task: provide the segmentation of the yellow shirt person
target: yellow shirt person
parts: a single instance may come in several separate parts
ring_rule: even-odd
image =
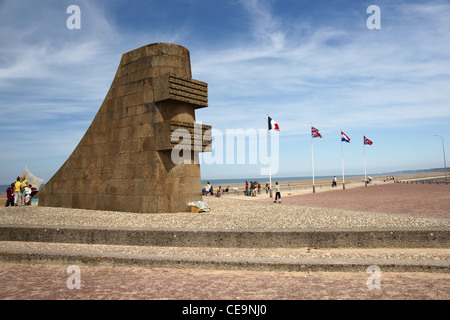
[[[26,180],[22,180],[21,183],[21,191],[23,192],[28,185],[28,181]]]
[[[17,180],[14,185],[14,206],[22,206],[21,188],[21,184],[20,179],[18,176]]]

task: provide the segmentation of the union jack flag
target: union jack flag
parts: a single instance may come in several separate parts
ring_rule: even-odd
[[[366,137],[364,135],[364,145],[371,145],[374,143]]]
[[[312,126],[311,127],[311,134],[312,138],[322,138],[322,135],[320,134],[318,129]]]

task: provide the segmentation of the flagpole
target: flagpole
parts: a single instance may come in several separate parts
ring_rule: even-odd
[[[365,187],[367,187],[367,181],[366,166],[366,161],[365,146],[365,136],[363,139],[363,144],[364,160],[364,172],[365,180],[364,178]]]
[[[344,168],[343,151],[342,134],[342,129],[341,132],[341,156],[342,170],[342,174],[343,186],[343,190],[345,190],[345,183],[344,172]]]
[[[312,157],[312,170],[313,186],[313,193],[315,193],[315,184],[314,167],[314,161],[313,144],[312,127],[312,123],[310,124],[311,128],[310,126],[311,141]]]
[[[269,116],[267,113],[268,129],[268,134],[267,136],[268,140],[268,144],[269,160],[269,182],[270,198],[272,198],[272,194],[271,179],[271,146],[270,137],[269,120]]]

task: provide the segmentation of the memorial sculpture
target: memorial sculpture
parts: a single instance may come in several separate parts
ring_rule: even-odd
[[[84,136],[69,158],[39,192],[39,206],[145,213],[166,213],[188,211],[188,202],[201,200],[201,191],[200,168],[198,161],[198,153],[211,151],[211,127],[195,123],[195,109],[208,107],[208,88],[206,83],[192,79],[189,50],[181,46],[168,43],[156,43],[145,46],[124,54],[110,89],[98,112]],[[191,154],[182,162],[172,161],[178,144],[188,144],[184,151],[189,150]],[[189,139],[182,139],[172,133],[180,131],[189,133]]]

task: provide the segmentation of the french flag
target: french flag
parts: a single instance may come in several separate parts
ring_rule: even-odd
[[[273,120],[268,115],[268,129],[271,130],[280,131],[279,125]]]
[[[350,139],[346,134],[341,131],[341,141],[345,142],[350,143]]]

